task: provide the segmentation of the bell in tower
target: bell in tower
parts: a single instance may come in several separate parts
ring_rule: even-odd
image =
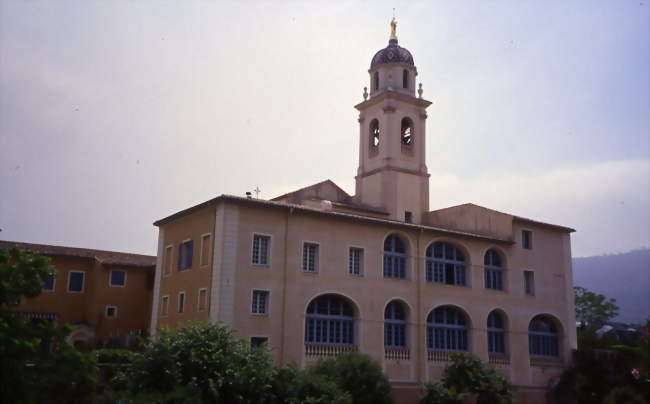
[[[360,140],[359,167],[357,173],[355,199],[360,203],[378,207],[388,212],[391,219],[419,223],[423,213],[428,211],[429,200],[428,181],[429,176],[425,160],[425,134],[426,108],[432,103],[416,96],[415,80],[417,72],[412,55],[408,50],[398,45],[395,18],[391,22],[391,33],[388,46],[378,51],[372,59],[369,72],[371,90],[368,99],[354,107],[359,110]]]

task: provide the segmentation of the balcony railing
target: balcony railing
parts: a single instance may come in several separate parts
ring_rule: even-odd
[[[562,359],[559,357],[534,356],[533,356],[530,356],[530,366],[545,367],[555,367],[563,365]]]
[[[305,355],[308,357],[334,357],[340,354],[344,353],[353,352],[357,351],[357,347],[353,345],[317,344],[305,344]]]
[[[509,356],[507,355],[493,354],[489,354],[489,356],[488,360],[490,364],[497,366],[509,366],[510,364]]]
[[[453,353],[453,351],[432,350],[428,350],[427,353],[427,359],[428,361],[439,362],[450,362],[451,360],[449,356],[450,353]]]
[[[385,348],[385,359],[392,360],[410,360],[410,349],[406,348]]]

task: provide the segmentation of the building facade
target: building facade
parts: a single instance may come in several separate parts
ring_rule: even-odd
[[[147,330],[150,326],[153,283],[156,258],[152,256],[58,246],[4,241],[0,241],[0,249],[9,249],[15,247],[28,252],[37,253],[50,257],[52,264],[57,270],[57,276],[44,280],[43,292],[35,298],[25,298],[11,310],[25,315],[52,319],[62,324],[68,323],[74,326],[68,340],[79,347],[120,346],[126,345],[130,336]]]
[[[356,107],[359,112],[359,164],[354,195],[350,195],[329,180],[269,200],[223,195],[157,221],[159,237],[150,332],[162,327],[175,327],[192,320],[220,321],[232,327],[239,337],[249,339],[252,345],[266,344],[276,362],[308,366],[320,359],[351,351],[360,351],[379,361],[392,383],[398,398],[405,403],[414,400],[423,382],[438,380],[451,352],[468,351],[493,364],[517,386],[522,402],[542,402],[549,383],[566,367],[576,343],[571,264],[570,228],[536,221],[469,204],[429,211],[429,188],[425,152],[427,109],[431,103],[422,98],[421,85],[416,89],[417,70],[411,53],[399,45],[393,28],[388,46],[375,54],[369,70],[370,90]]]

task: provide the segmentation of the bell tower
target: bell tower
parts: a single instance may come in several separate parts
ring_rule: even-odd
[[[387,47],[378,51],[373,58],[368,72],[370,80],[370,93],[364,92],[364,101],[354,107],[359,111],[360,136],[359,163],[356,179],[355,199],[360,203],[381,208],[389,213],[389,219],[420,223],[422,214],[429,210],[429,175],[425,159],[425,122],[427,117],[426,109],[432,103],[422,99],[421,83],[416,97],[416,81],[417,71],[411,53],[406,49],[399,46],[396,34],[396,22],[394,18],[391,22],[391,35]]]

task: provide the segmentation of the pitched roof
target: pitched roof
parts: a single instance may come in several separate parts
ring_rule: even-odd
[[[430,212],[445,211],[443,210],[452,209],[466,206],[479,208],[487,210],[501,214],[511,216],[515,222],[516,221],[546,227],[555,230],[566,232],[575,232],[575,229],[559,225],[548,223],[542,222],[519,216],[514,215],[478,205],[471,203],[465,203],[463,204],[455,205],[450,207],[438,209]]]
[[[271,201],[276,201],[287,198],[293,195],[295,195],[308,190],[318,188],[324,185],[330,185],[334,187],[338,191],[344,194],[347,199],[351,198],[351,196],[341,188],[329,179],[317,183],[309,186],[307,186],[299,189],[279,196],[271,199]]]
[[[426,225],[417,224],[351,213],[323,210],[309,207],[304,205],[235,196],[231,195],[221,195],[217,197],[173,214],[169,216],[154,222],[154,226],[160,226],[171,222],[177,219],[195,212],[207,207],[216,205],[221,202],[228,202],[255,205],[262,207],[269,208],[285,209],[297,211],[361,221],[371,223],[391,225],[406,228],[428,230],[461,237],[479,239],[508,244],[513,244],[512,240],[461,231]]]
[[[14,247],[25,250],[29,252],[37,252],[47,256],[73,257],[94,259],[105,265],[116,265],[138,267],[154,267],[156,263],[156,257],[154,256],[99,250],[71,247],[29,243],[0,240],[0,249],[8,249]]]

